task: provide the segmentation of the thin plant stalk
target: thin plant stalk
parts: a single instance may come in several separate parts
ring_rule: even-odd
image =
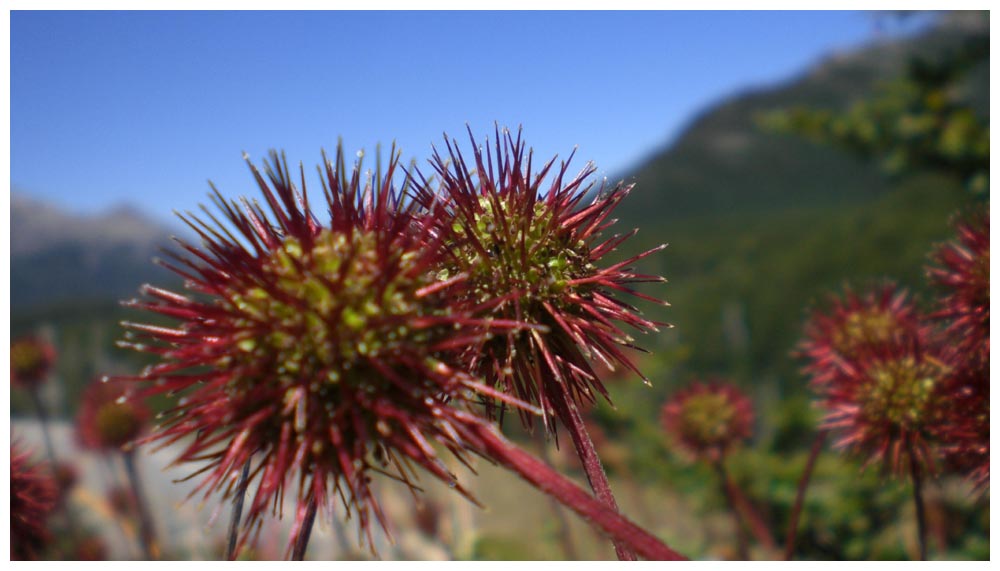
[[[39,419],[42,434],[51,473],[55,481],[59,479],[57,459],[50,431],[50,424],[48,416],[48,412],[41,397],[38,386],[32,386],[28,391]],[[62,510],[68,533],[74,538],[78,537],[78,526],[70,504],[66,504],[63,510]]]
[[[734,523],[737,541],[737,555],[740,560],[746,561],[750,561],[748,538],[740,516],[734,487],[731,483],[722,458],[712,463],[720,482],[721,487]]]
[[[159,552],[147,502],[140,481],[135,464],[135,454],[133,450],[123,451],[122,456],[129,481],[135,499],[139,522],[140,536],[144,557],[148,560],[154,560],[158,558]]]
[[[919,465],[914,456],[914,452],[911,445],[909,455],[911,476],[913,481],[913,495],[916,512],[919,552],[919,558],[922,562],[927,560],[927,530],[925,508],[923,494],[923,475]]]
[[[755,538],[766,550],[771,551],[776,550],[776,543],[768,525],[764,521],[760,514],[740,488],[732,479],[729,479],[729,485],[736,503],[737,508],[744,521]]]
[[[248,478],[250,469],[250,460],[248,459],[243,468],[237,486],[237,490],[233,502],[232,514],[229,529],[229,533],[226,557],[228,561],[235,561],[238,551],[237,547],[239,534],[239,529],[248,482]]]
[[[578,556],[572,538],[570,524],[563,509],[554,498],[549,497],[549,503],[550,509],[557,523],[558,529],[558,538],[564,554],[567,560],[578,560]],[[551,466],[553,464],[548,448],[544,430],[538,430],[536,433],[536,441],[542,461]]]
[[[572,439],[591,488],[598,499],[614,511],[620,511],[612,491],[607,476],[592,440],[576,405],[565,391],[553,391],[556,410],[557,414],[569,433]],[[617,557],[622,561],[635,561],[637,555],[620,542],[615,541],[614,546]]]
[[[804,504],[807,489],[819,455],[825,443],[827,436],[827,430],[821,429],[816,435],[804,470],[798,484],[796,498],[790,516],[785,548],[785,561],[791,561],[794,555],[798,524]]]
[[[309,503],[299,531],[296,537],[291,559],[294,561],[301,561],[303,560],[310,537],[317,511],[317,502],[314,497]]]
[[[57,477],[56,471],[57,461],[49,429],[49,422],[47,409],[44,404],[37,386],[32,386],[28,391],[31,399],[35,407],[40,423],[47,455],[53,475]]]
[[[589,494],[570,480],[537,458],[509,442],[492,427],[476,422],[462,428],[463,435],[479,444],[478,448],[490,452],[490,456],[501,465],[513,471],[544,493],[556,498],[591,524],[599,528],[613,540],[621,543],[638,555],[648,560],[675,561],[688,559],[667,546],[663,542]]]

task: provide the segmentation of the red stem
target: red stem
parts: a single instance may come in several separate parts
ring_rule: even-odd
[[[233,501],[233,505],[226,556],[227,560],[231,561],[235,561],[238,553],[238,544],[239,530],[248,481],[249,470],[251,466],[249,458],[243,467],[237,487],[236,495]]]
[[[136,468],[134,458],[134,451],[129,450],[122,453],[127,475],[134,495],[139,523],[141,541],[144,555],[147,560],[154,560],[158,558],[159,552],[149,510]]]
[[[790,515],[789,526],[786,538],[785,560],[789,562],[793,558],[799,518],[804,505],[805,496],[816,462],[825,442],[827,435],[827,430],[823,429],[818,432],[814,441],[803,473],[798,484],[796,499]]]
[[[589,483],[597,498],[614,511],[619,511],[605,471],[577,407],[570,399],[566,391],[556,389],[551,397],[556,409],[557,414],[571,436]],[[620,541],[615,541],[614,546],[617,557],[622,561],[636,561],[636,554],[629,550]]]
[[[306,549],[310,538],[313,525],[317,511],[317,503],[314,496],[308,504],[306,512],[295,540],[291,561],[303,561]]]
[[[543,492],[555,498],[593,525],[601,529],[613,540],[618,541],[648,560],[686,560],[686,558],[668,547],[664,543],[590,495],[570,480],[535,457],[509,442],[493,428],[476,419],[463,427],[470,440],[478,440],[479,448],[503,466],[517,473],[524,479]]]
[[[731,482],[725,469],[721,458],[713,463],[713,465],[718,475],[719,481],[735,526],[736,530],[738,556],[739,560],[746,561],[750,560],[748,541],[737,506],[737,501],[735,495],[735,487]]]
[[[918,535],[919,555],[921,561],[927,561],[927,534],[925,508],[923,498],[922,488],[923,476],[919,465],[914,454],[913,447],[911,443],[909,453],[911,475],[913,482],[913,496],[915,504],[916,512]]]

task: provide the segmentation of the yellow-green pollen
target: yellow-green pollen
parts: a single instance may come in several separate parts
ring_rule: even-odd
[[[898,359],[877,363],[870,367],[860,388],[859,395],[860,404],[866,418],[876,422],[886,422],[900,429],[913,430],[926,425],[931,420],[927,417],[934,404],[935,390],[946,372],[946,367],[942,364],[928,359],[920,360],[912,356],[906,356]]]
[[[833,339],[834,348],[841,354],[845,356],[851,356],[859,347],[869,344],[879,344],[891,341],[901,330],[900,324],[895,315],[890,311],[875,308],[850,312],[841,327],[834,332]]]
[[[590,262],[589,248],[582,240],[572,244],[558,229],[550,230],[554,214],[553,208],[541,199],[535,203],[530,224],[524,224],[520,214],[513,213],[509,195],[499,197],[497,203],[490,197],[480,197],[472,231],[487,253],[487,258],[482,260],[482,253],[472,247],[466,248],[473,270],[472,281],[477,287],[480,300],[485,301],[501,291],[505,292],[515,288],[529,292],[522,297],[522,303],[544,300],[559,304],[560,296],[566,289],[569,281],[594,274],[596,268]],[[506,226],[497,220],[496,206],[501,209]],[[522,240],[528,256],[527,263],[522,263]],[[456,222],[453,228],[460,236],[465,230]]]
[[[262,277],[273,284],[269,289],[258,287],[231,294],[230,301],[248,317],[235,322],[234,327],[247,331],[236,343],[237,352],[221,359],[220,367],[241,369],[241,375],[230,382],[230,391],[265,382],[286,388],[283,405],[291,416],[295,430],[302,433],[306,426],[306,396],[303,387],[326,403],[328,412],[335,406],[333,388],[341,383],[373,393],[388,390],[387,381],[366,362],[367,358],[390,355],[404,342],[424,343],[431,333],[392,322],[391,316],[437,315],[445,310],[429,311],[416,295],[417,290],[434,282],[434,276],[415,276],[416,252],[391,251],[386,255],[397,258],[398,268],[387,277],[385,260],[379,260],[376,235],[358,230],[350,236],[325,229],[315,237],[313,249],[307,252],[296,238],[287,238],[264,264]]]

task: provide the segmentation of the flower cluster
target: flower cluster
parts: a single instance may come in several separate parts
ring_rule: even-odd
[[[984,490],[989,484],[989,395],[989,216],[984,212],[961,218],[957,225],[957,240],[944,244],[932,255],[936,265],[928,270],[930,280],[939,286],[944,295],[939,299],[937,311],[931,316],[946,325],[944,334],[953,349],[949,361],[953,372],[946,383],[953,413],[937,430],[945,460],[954,469],[969,476],[977,487]]]
[[[544,326],[496,310],[511,297],[478,296],[472,266],[455,266],[454,246],[441,231],[439,210],[422,210],[423,201],[406,199],[409,176],[400,189],[393,184],[399,156],[394,148],[386,169],[363,177],[359,160],[349,172],[341,147],[321,168],[325,213],[311,209],[303,171],[298,189],[283,158],[273,153],[263,173],[247,161],[266,203],[226,201],[217,190],[212,198],[226,223],[205,209],[209,222],[193,215],[181,216],[203,240],[202,249],[180,242],[185,252],[161,263],[186,279],[186,295],[144,285],[145,299],[126,304],[179,320],[174,328],[125,322],[131,334],[121,345],[157,355],[161,362],[126,380],[142,386],[141,396],[164,394],[178,398],[151,438],[183,448],[177,462],[206,462],[199,490],[233,496],[241,468],[252,465],[249,478],[257,484],[250,496],[243,541],[260,529],[265,513],[280,513],[284,490],[293,489],[298,501],[290,546],[307,533],[315,513],[330,514],[336,497],[369,535],[372,520],[387,526],[371,487],[372,475],[381,474],[414,488],[419,467],[469,497],[439,456],[443,450],[465,463],[469,452],[491,458],[556,497],[618,539],[626,538],[646,557],[678,557],[673,552],[568,482],[546,471],[546,466],[507,443],[479,414],[483,400],[538,413],[532,405],[481,383],[467,365],[469,356],[494,340],[544,331]]]
[[[720,461],[726,453],[751,436],[754,416],[752,402],[737,387],[722,381],[694,382],[675,394],[663,405],[660,420],[680,451],[692,457],[704,459],[713,462]]]
[[[942,458],[950,468],[969,475],[980,488],[989,484],[989,252],[988,217],[983,213],[958,224],[958,241],[946,243],[934,253],[935,266],[929,269],[929,276],[944,292],[935,311],[925,316],[904,291],[888,283],[861,294],[847,291],[842,299],[834,298],[827,310],[814,312],[799,352],[809,360],[805,367],[827,413],[823,426],[839,433],[838,445],[866,456],[869,463],[885,461],[885,466],[898,473],[918,469],[933,473]]]
[[[33,388],[47,379],[54,364],[56,355],[54,347],[42,338],[34,336],[26,336],[15,340],[10,346],[11,376],[12,383],[23,388]]]
[[[826,412],[824,427],[838,433],[837,446],[851,450],[867,458],[867,463],[885,461],[885,466],[898,473],[909,472],[912,462],[925,471],[933,471],[935,463],[928,442],[935,428],[941,421],[945,404],[945,382],[950,371],[941,344],[908,294],[892,284],[882,284],[860,295],[848,290],[842,299],[833,298],[827,311],[816,311],[806,327],[806,339],[800,352],[810,359],[805,371],[812,375],[813,385]]]
[[[847,367],[863,359],[870,351],[915,343],[924,344],[930,331],[922,322],[922,317],[907,292],[890,283],[885,283],[871,289],[864,294],[860,294],[848,288],[842,297],[830,296],[828,307],[814,312],[805,329],[805,339],[800,348],[800,353],[809,360],[804,370],[812,377],[815,387],[821,387],[834,383]]]
[[[49,514],[54,508],[57,494],[56,484],[48,473],[48,469],[31,462],[30,453],[15,443],[11,445],[10,456],[11,467],[10,486],[10,509],[11,517],[10,532],[11,560],[28,560],[37,559],[51,538],[46,528],[46,521]]]
[[[979,366],[989,361],[989,271],[990,267],[989,220],[987,213],[978,213],[957,224],[958,240],[944,244],[933,255],[936,266],[928,270],[931,281],[940,286],[944,293],[934,316],[946,322],[949,339],[954,341],[964,359],[980,361],[970,366]]]

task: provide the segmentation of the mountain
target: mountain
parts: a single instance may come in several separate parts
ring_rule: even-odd
[[[873,93],[880,84],[902,73],[907,62],[915,56],[933,56],[975,34],[988,33],[988,18],[971,12],[942,15],[935,26],[916,36],[883,41],[831,56],[802,75],[779,85],[737,94],[706,109],[690,123],[674,143],[640,162],[625,178],[636,181],[636,189],[618,212],[628,225],[642,226],[699,215],[752,214],[787,208],[842,205],[871,199],[888,191],[891,185],[874,164],[865,163],[834,148],[812,144],[794,136],[768,132],[757,124],[761,114],[795,105],[819,108],[842,109]],[[988,65],[973,75],[966,95],[973,105],[988,112]]]
[[[73,214],[15,191],[11,196],[11,307],[14,312],[36,309],[44,306],[82,301],[95,302],[115,300],[134,296],[139,286],[145,282],[177,283],[171,273],[150,262],[160,249],[171,244],[170,237],[178,230],[151,219],[131,206],[122,206],[98,215],[88,216]]]

